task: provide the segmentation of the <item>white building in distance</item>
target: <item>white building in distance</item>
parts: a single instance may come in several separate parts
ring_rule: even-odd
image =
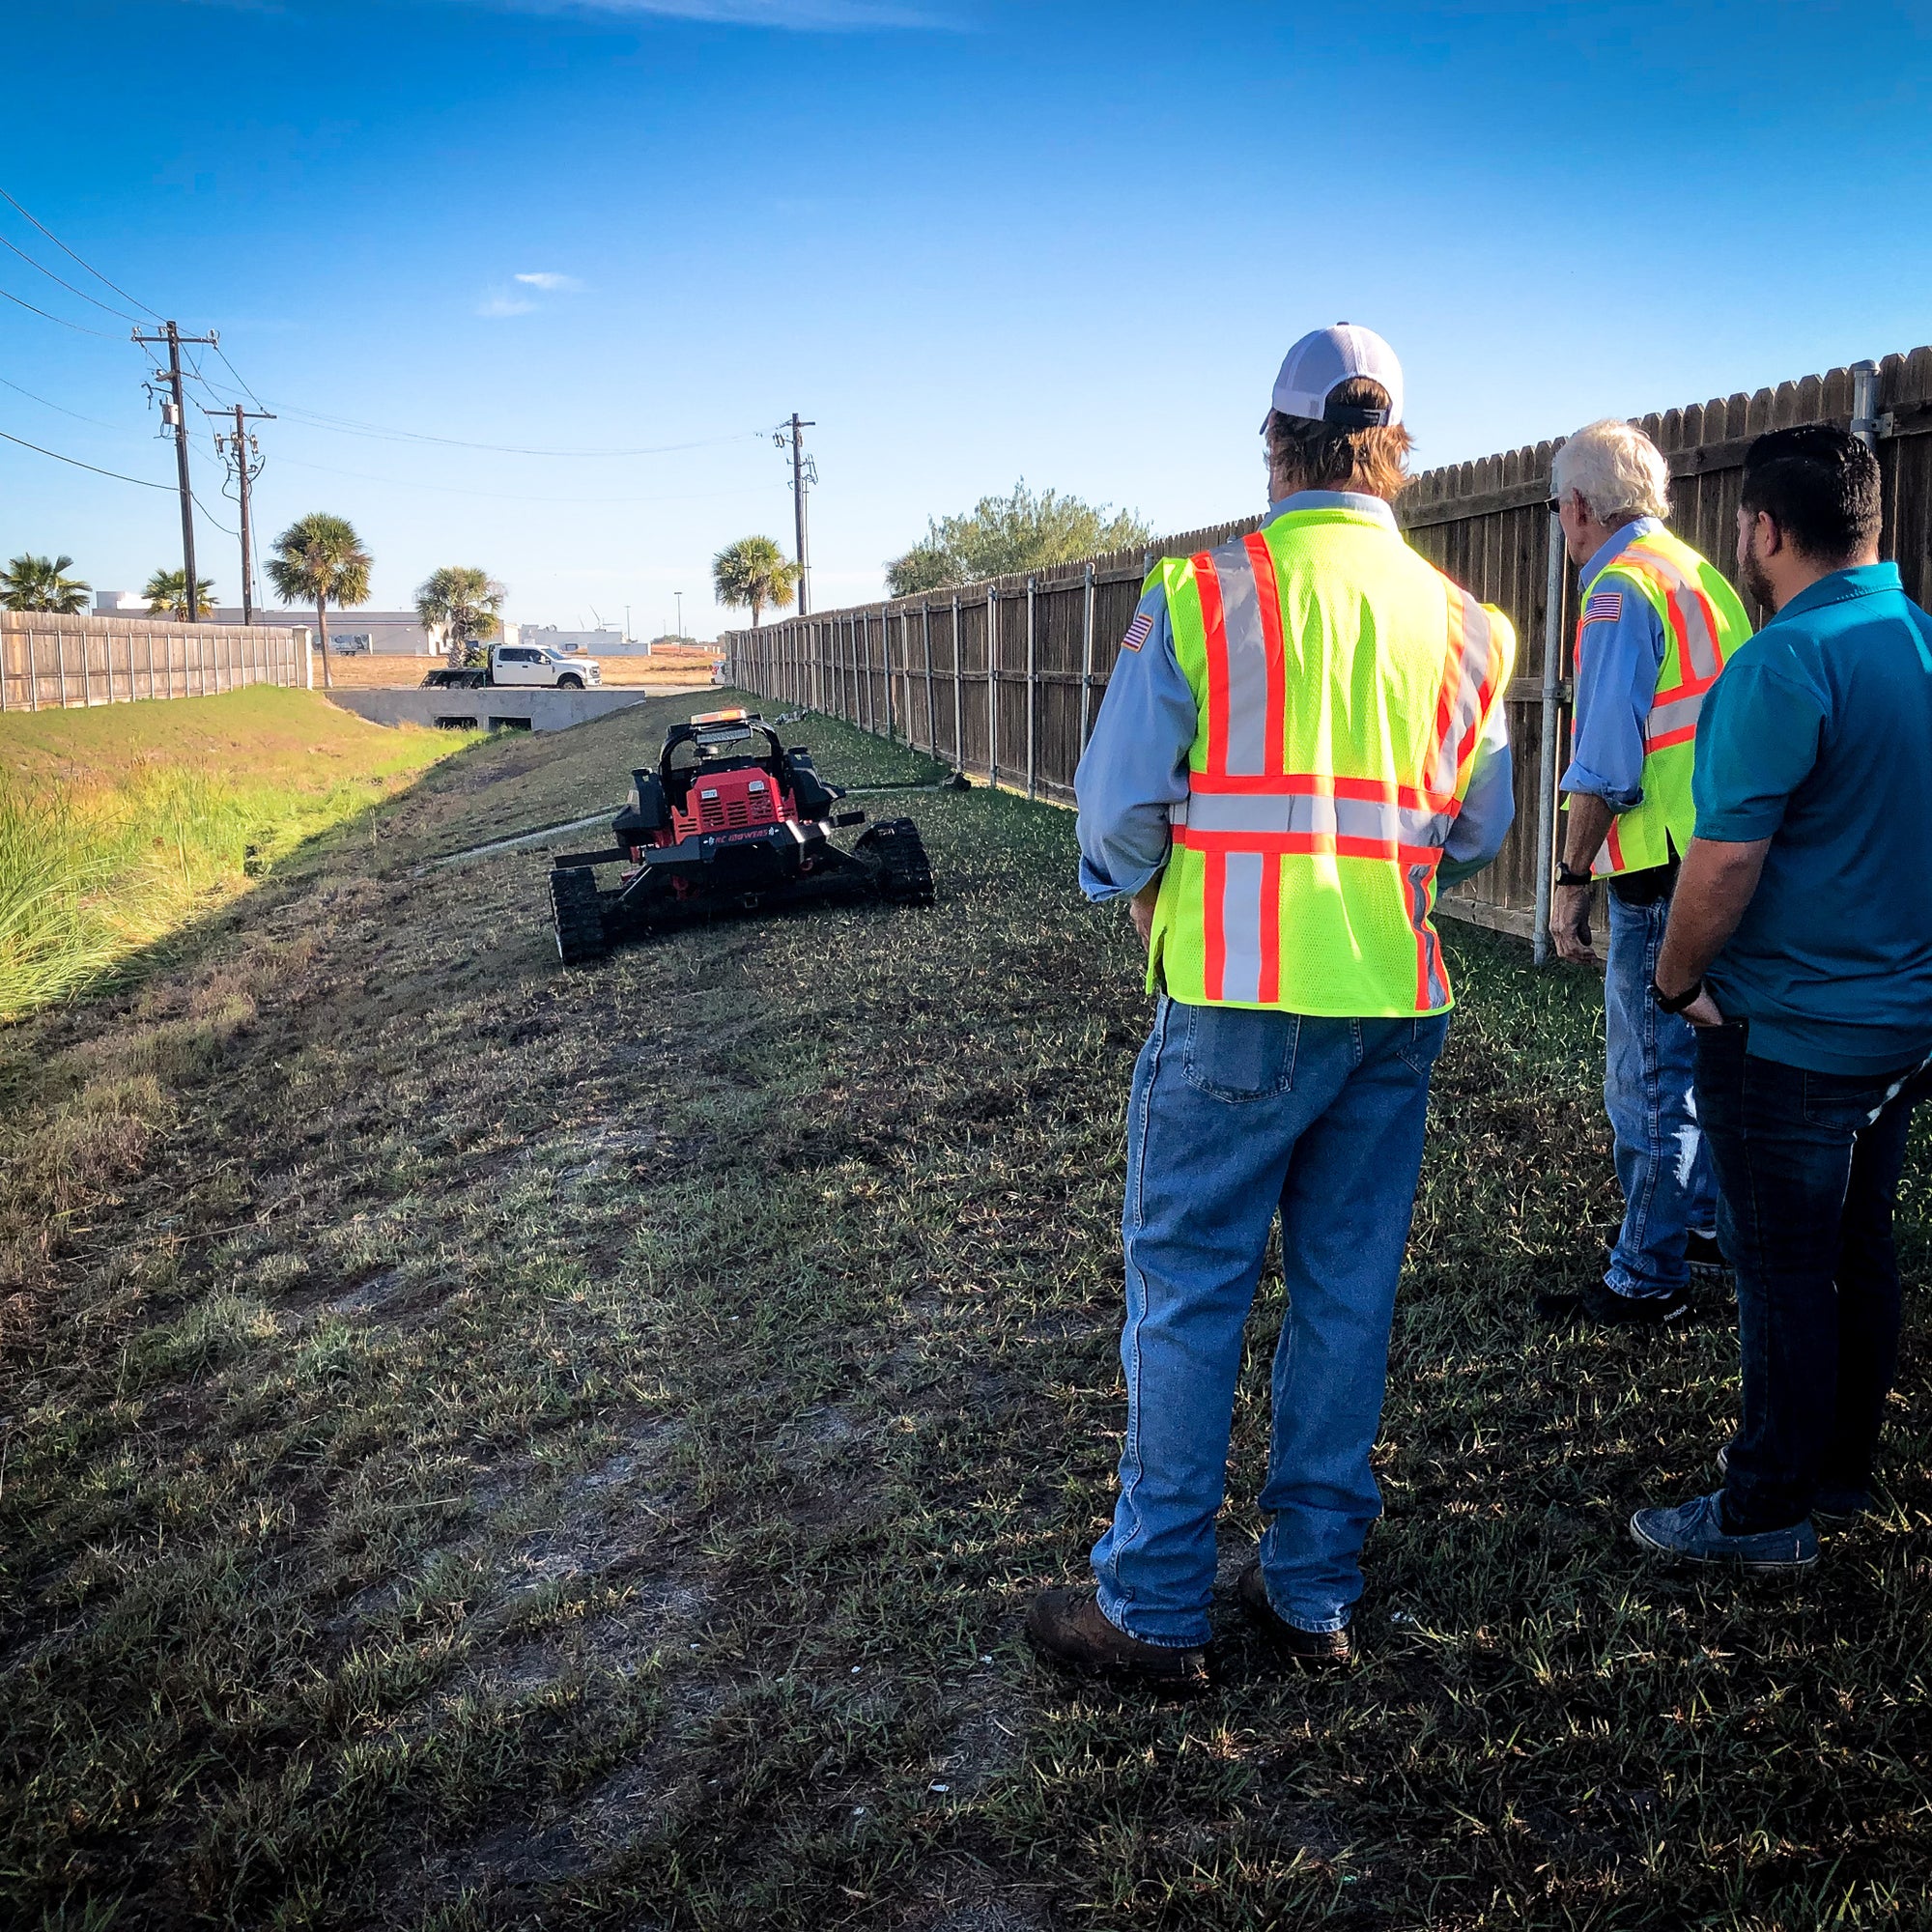
[[[506,633],[521,644],[568,653],[586,652],[593,656],[638,654],[647,654],[647,648],[626,639],[621,632],[607,628],[583,630],[525,623],[506,627]]]
[[[441,654],[441,645],[423,627],[414,611],[338,610],[331,607],[327,618],[330,649],[344,654],[367,652],[428,656]],[[99,615],[147,616],[149,603],[143,592],[103,589],[96,593],[95,613]],[[300,626],[314,633],[315,614],[312,607],[256,604],[254,622],[276,627]],[[204,613],[206,621],[237,627],[244,623],[242,606],[221,605]],[[505,641],[515,641],[514,627],[506,627]]]

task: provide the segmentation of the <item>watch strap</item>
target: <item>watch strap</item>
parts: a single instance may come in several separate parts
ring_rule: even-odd
[[[1662,1012],[1668,1014],[1681,1014],[1702,995],[1705,989],[1705,982],[1701,975],[1688,989],[1677,995],[1665,995],[1653,979],[1650,989],[1653,1002]]]

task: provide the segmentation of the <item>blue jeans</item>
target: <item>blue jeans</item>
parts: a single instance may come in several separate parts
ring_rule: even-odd
[[[1696,1031],[1680,1017],[1660,1012],[1649,993],[1671,902],[1667,895],[1653,906],[1628,906],[1609,892],[1605,992],[1606,1070],[1604,1095],[1614,1137],[1616,1169],[1626,1204],[1624,1219],[1604,1279],[1614,1292],[1630,1296],[1662,1295],[1681,1291],[1689,1280],[1685,1238],[1690,1230],[1708,1234],[1716,1226],[1716,1188],[1693,1096]]]
[[[1394,1301],[1419,1176],[1430,1074],[1447,1031],[1447,1014],[1415,1020],[1322,1018],[1162,1000],[1134,1073],[1128,1119],[1128,1171],[1123,1224],[1126,1315],[1121,1347],[1129,1406],[1114,1523],[1093,1550],[1101,1609],[1117,1626],[1149,1642],[1185,1647],[1205,1643],[1216,1569],[1214,1523],[1222,1499],[1243,1333],[1276,1211],[1280,1211],[1287,1307],[1273,1366],[1271,1452],[1260,1507],[1273,1517],[1259,1554],[1271,1605],[1286,1621],[1311,1633],[1344,1629],[1362,1589],[1359,1554],[1381,1501],[1368,1462],[1383,1401]]]
[[[1913,1109],[1927,1088],[1923,1075],[1824,1074],[1748,1054],[1748,1023],[1738,1021],[1698,1035],[1696,1086],[1721,1188],[1720,1234],[1738,1275],[1743,1425],[1729,1447],[1723,1508],[1726,1528],[1741,1532],[1787,1528],[1807,1517],[1818,1489],[1868,1490],[1886,1397],[1895,1376],[1900,1323],[1900,1289],[1892,1236],[1892,1215]]]

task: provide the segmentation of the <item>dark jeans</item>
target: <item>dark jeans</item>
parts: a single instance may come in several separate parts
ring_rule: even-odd
[[[1696,1101],[1719,1186],[1719,1237],[1737,1271],[1744,1419],[1730,1447],[1723,1508],[1725,1527],[1739,1534],[1788,1527],[1806,1518],[1818,1489],[1868,1489],[1883,1409],[1896,1368],[1901,1308],[1891,1219],[1913,1108],[1927,1090],[1927,1075],[1911,1067],[1887,1076],[1828,1074],[1749,1055],[1747,1023],[1734,1022],[1697,1035]]]

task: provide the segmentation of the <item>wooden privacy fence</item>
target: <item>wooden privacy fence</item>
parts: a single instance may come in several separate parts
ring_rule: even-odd
[[[726,634],[732,682],[781,702],[829,713],[1031,796],[1070,804],[1073,775],[1152,556],[1195,554],[1260,526],[1260,515],[1165,539],[1149,548],[942,592],[810,615]],[[1424,472],[1404,496],[1397,511],[1414,548],[1514,622],[1520,639],[1516,675],[1506,695],[1515,765],[1517,822],[1495,866],[1442,896],[1443,912],[1543,941],[1568,703],[1576,582],[1548,506],[1553,441]],[[1932,587],[1932,348],[1639,419],[1666,458],[1673,480],[1672,527],[1729,574],[1744,453],[1751,439],[1771,428],[1821,421],[1860,427],[1877,450],[1885,485],[1884,554],[1899,561],[1908,592],[1924,604]]]
[[[0,611],[0,711],[26,711],[215,694],[256,683],[298,687],[311,682],[307,632],[299,629],[176,623],[137,618]]]

